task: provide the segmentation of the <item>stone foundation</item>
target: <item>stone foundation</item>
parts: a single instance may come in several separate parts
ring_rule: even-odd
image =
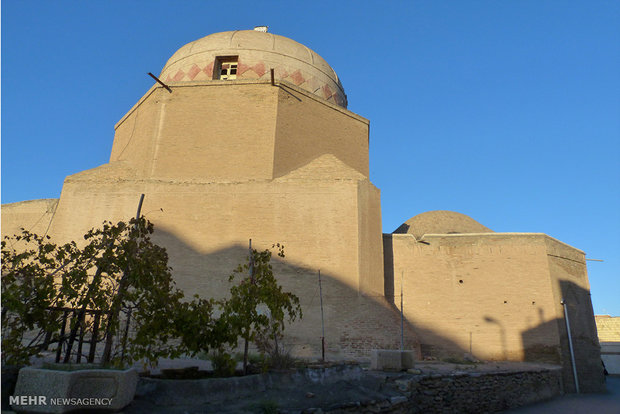
[[[388,402],[392,408],[384,412],[395,413],[447,413],[498,412],[554,398],[562,394],[561,370],[557,369],[524,372],[486,373],[462,373],[433,376],[408,376],[397,379],[387,379],[387,384],[398,387],[403,393],[403,398],[393,398],[389,401],[380,402],[383,406]],[[355,412],[347,410],[342,412]]]
[[[488,371],[489,367],[462,366],[447,372],[422,366],[419,374],[369,371],[364,371],[359,365],[344,365],[234,378],[195,380],[164,380],[141,378],[134,402],[126,411],[140,413],[147,409],[159,410],[186,409],[209,406],[214,412],[227,413],[241,412],[266,401],[277,407],[279,413],[341,413],[370,412],[393,413],[451,413],[496,412],[554,398],[562,394],[561,368],[554,366],[529,366],[525,364],[518,369]]]

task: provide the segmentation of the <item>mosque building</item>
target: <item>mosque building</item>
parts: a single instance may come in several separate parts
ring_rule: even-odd
[[[380,191],[369,179],[369,120],[347,110],[347,96],[338,75],[322,57],[302,44],[259,28],[213,34],[182,46],[165,65],[156,82],[117,123],[109,163],[66,177],[59,199],[34,200],[2,205],[2,236],[18,233],[21,227],[64,241],[76,239],[105,220],[127,220],[135,214],[140,195],[145,194],[142,212],[156,227],[155,241],[166,247],[177,285],[188,294],[222,298],[229,290],[228,274],[246,258],[249,238],[257,249],[269,248],[275,243],[285,244],[286,259],[273,265],[281,285],[300,297],[304,317],[285,330],[285,343],[294,355],[311,358],[321,354],[321,314],[317,272],[321,270],[327,358],[367,360],[372,349],[399,349],[401,345],[401,292],[404,317],[404,348],[415,350],[419,358],[464,358],[548,362],[562,365],[565,388],[571,389],[573,378],[565,311],[569,317],[577,371],[582,391],[599,390],[603,379],[584,252],[541,233],[496,233],[461,213],[435,210],[414,216],[391,234],[382,234]]]

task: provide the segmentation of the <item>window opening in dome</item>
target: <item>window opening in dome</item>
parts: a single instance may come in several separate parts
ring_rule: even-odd
[[[213,79],[226,80],[233,80],[237,78],[238,60],[238,56],[225,56],[223,57],[217,57],[214,67]]]

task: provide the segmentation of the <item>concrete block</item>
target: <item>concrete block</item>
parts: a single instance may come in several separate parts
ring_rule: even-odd
[[[401,355],[402,369],[403,370],[413,369],[415,360],[416,352],[411,350],[412,351],[403,350],[405,351],[400,351]]]
[[[375,350],[377,349],[371,351],[371,370],[389,370],[400,371],[414,368],[415,352],[410,350]]]
[[[601,350],[601,357],[609,374],[614,375],[620,375],[620,342],[600,342]]]
[[[50,369],[24,368],[20,370],[14,394],[10,401],[13,409],[17,412],[62,413],[73,411],[117,411],[128,405],[133,400],[138,380],[138,374],[136,369],[122,370],[91,369],[72,371],[62,371]]]

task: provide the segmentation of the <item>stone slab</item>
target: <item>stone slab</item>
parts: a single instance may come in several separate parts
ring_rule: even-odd
[[[52,413],[64,413],[72,411],[117,411],[128,405],[133,399],[138,381],[138,374],[136,369],[123,370],[89,369],[72,371],[32,368],[22,368],[19,373],[17,382],[11,404],[12,408],[17,412]]]
[[[379,370],[400,371],[414,368],[415,352],[410,350],[383,350],[375,349],[371,351],[371,370]]]

